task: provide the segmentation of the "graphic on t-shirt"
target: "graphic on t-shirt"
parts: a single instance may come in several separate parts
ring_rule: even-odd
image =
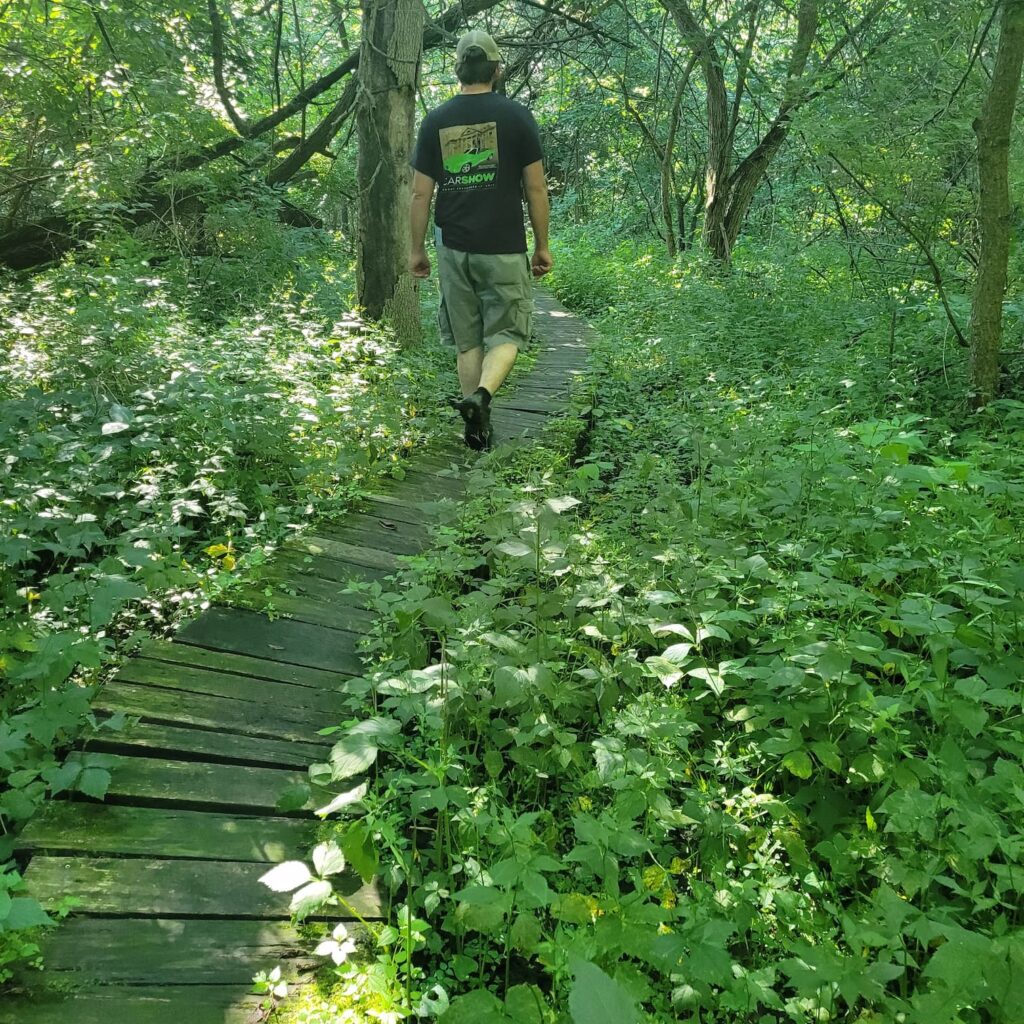
[[[477,124],[446,127],[439,130],[443,166],[447,174],[441,185],[456,188],[476,188],[493,186],[497,179],[498,165],[498,143],[496,121]]]

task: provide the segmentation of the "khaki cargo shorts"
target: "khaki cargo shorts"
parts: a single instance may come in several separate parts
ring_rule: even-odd
[[[533,301],[529,258],[526,253],[504,254],[486,254],[466,253],[437,244],[437,259],[441,298],[438,314],[439,333],[443,342],[456,348],[458,352],[466,352],[482,345],[488,350],[499,345],[511,343],[523,348],[529,343],[532,327]]]

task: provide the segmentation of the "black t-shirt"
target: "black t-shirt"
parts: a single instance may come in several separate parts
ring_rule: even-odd
[[[411,161],[413,168],[435,180],[439,184],[434,216],[446,247],[466,252],[493,254],[525,252],[527,248],[522,205],[522,168],[543,158],[537,125],[529,111],[522,105],[494,92],[459,95],[427,114],[421,126]]]

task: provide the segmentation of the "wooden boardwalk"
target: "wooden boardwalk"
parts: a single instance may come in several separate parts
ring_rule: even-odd
[[[464,470],[476,457],[463,446],[457,416],[446,436],[410,457],[405,478],[364,499],[359,510],[334,523],[320,523],[286,543],[265,572],[289,591],[272,598],[279,618],[236,607],[215,606],[181,630],[174,642],[151,640],[104,686],[93,704],[99,715],[123,712],[140,721],[128,732],[92,740],[89,748],[116,758],[107,801],[57,800],[49,803],[21,834],[21,848],[32,856],[25,876],[31,893],[51,907],[68,894],[81,900],[73,916],[44,940],[45,972],[24,972],[22,992],[0,999],[0,1024],[245,1024],[261,1019],[250,991],[252,975],[281,963],[289,979],[302,978],[312,965],[308,947],[289,922],[288,897],[272,892],[257,881],[274,862],[306,858],[318,823],[311,810],[326,801],[317,793],[304,810],[281,814],[277,800],[287,788],[307,781],[306,766],[325,759],[332,741],[316,733],[339,719],[346,679],[361,672],[357,646],[373,620],[356,597],[339,593],[350,579],[381,580],[397,569],[400,558],[427,546],[430,503],[461,495]],[[499,395],[492,420],[499,442],[528,443],[550,419],[566,412],[571,379],[584,368],[589,328],[544,292],[538,292],[536,326],[540,344],[536,367],[513,389]],[[378,892],[354,876],[342,876],[341,889],[358,912],[370,920],[381,914]],[[267,602],[255,585],[250,592],[257,608]]]

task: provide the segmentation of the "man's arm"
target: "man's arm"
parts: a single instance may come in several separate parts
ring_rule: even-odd
[[[534,236],[534,252],[531,263],[533,275],[540,278],[551,270],[553,263],[549,248],[548,236],[550,208],[546,181],[542,161],[539,160],[524,167],[522,174],[526,195],[529,216]]]
[[[415,171],[412,186],[412,194],[410,206],[410,231],[411,247],[409,263],[410,272],[414,277],[427,278],[430,273],[430,264],[425,245],[425,238],[435,183],[434,179],[419,171]]]

